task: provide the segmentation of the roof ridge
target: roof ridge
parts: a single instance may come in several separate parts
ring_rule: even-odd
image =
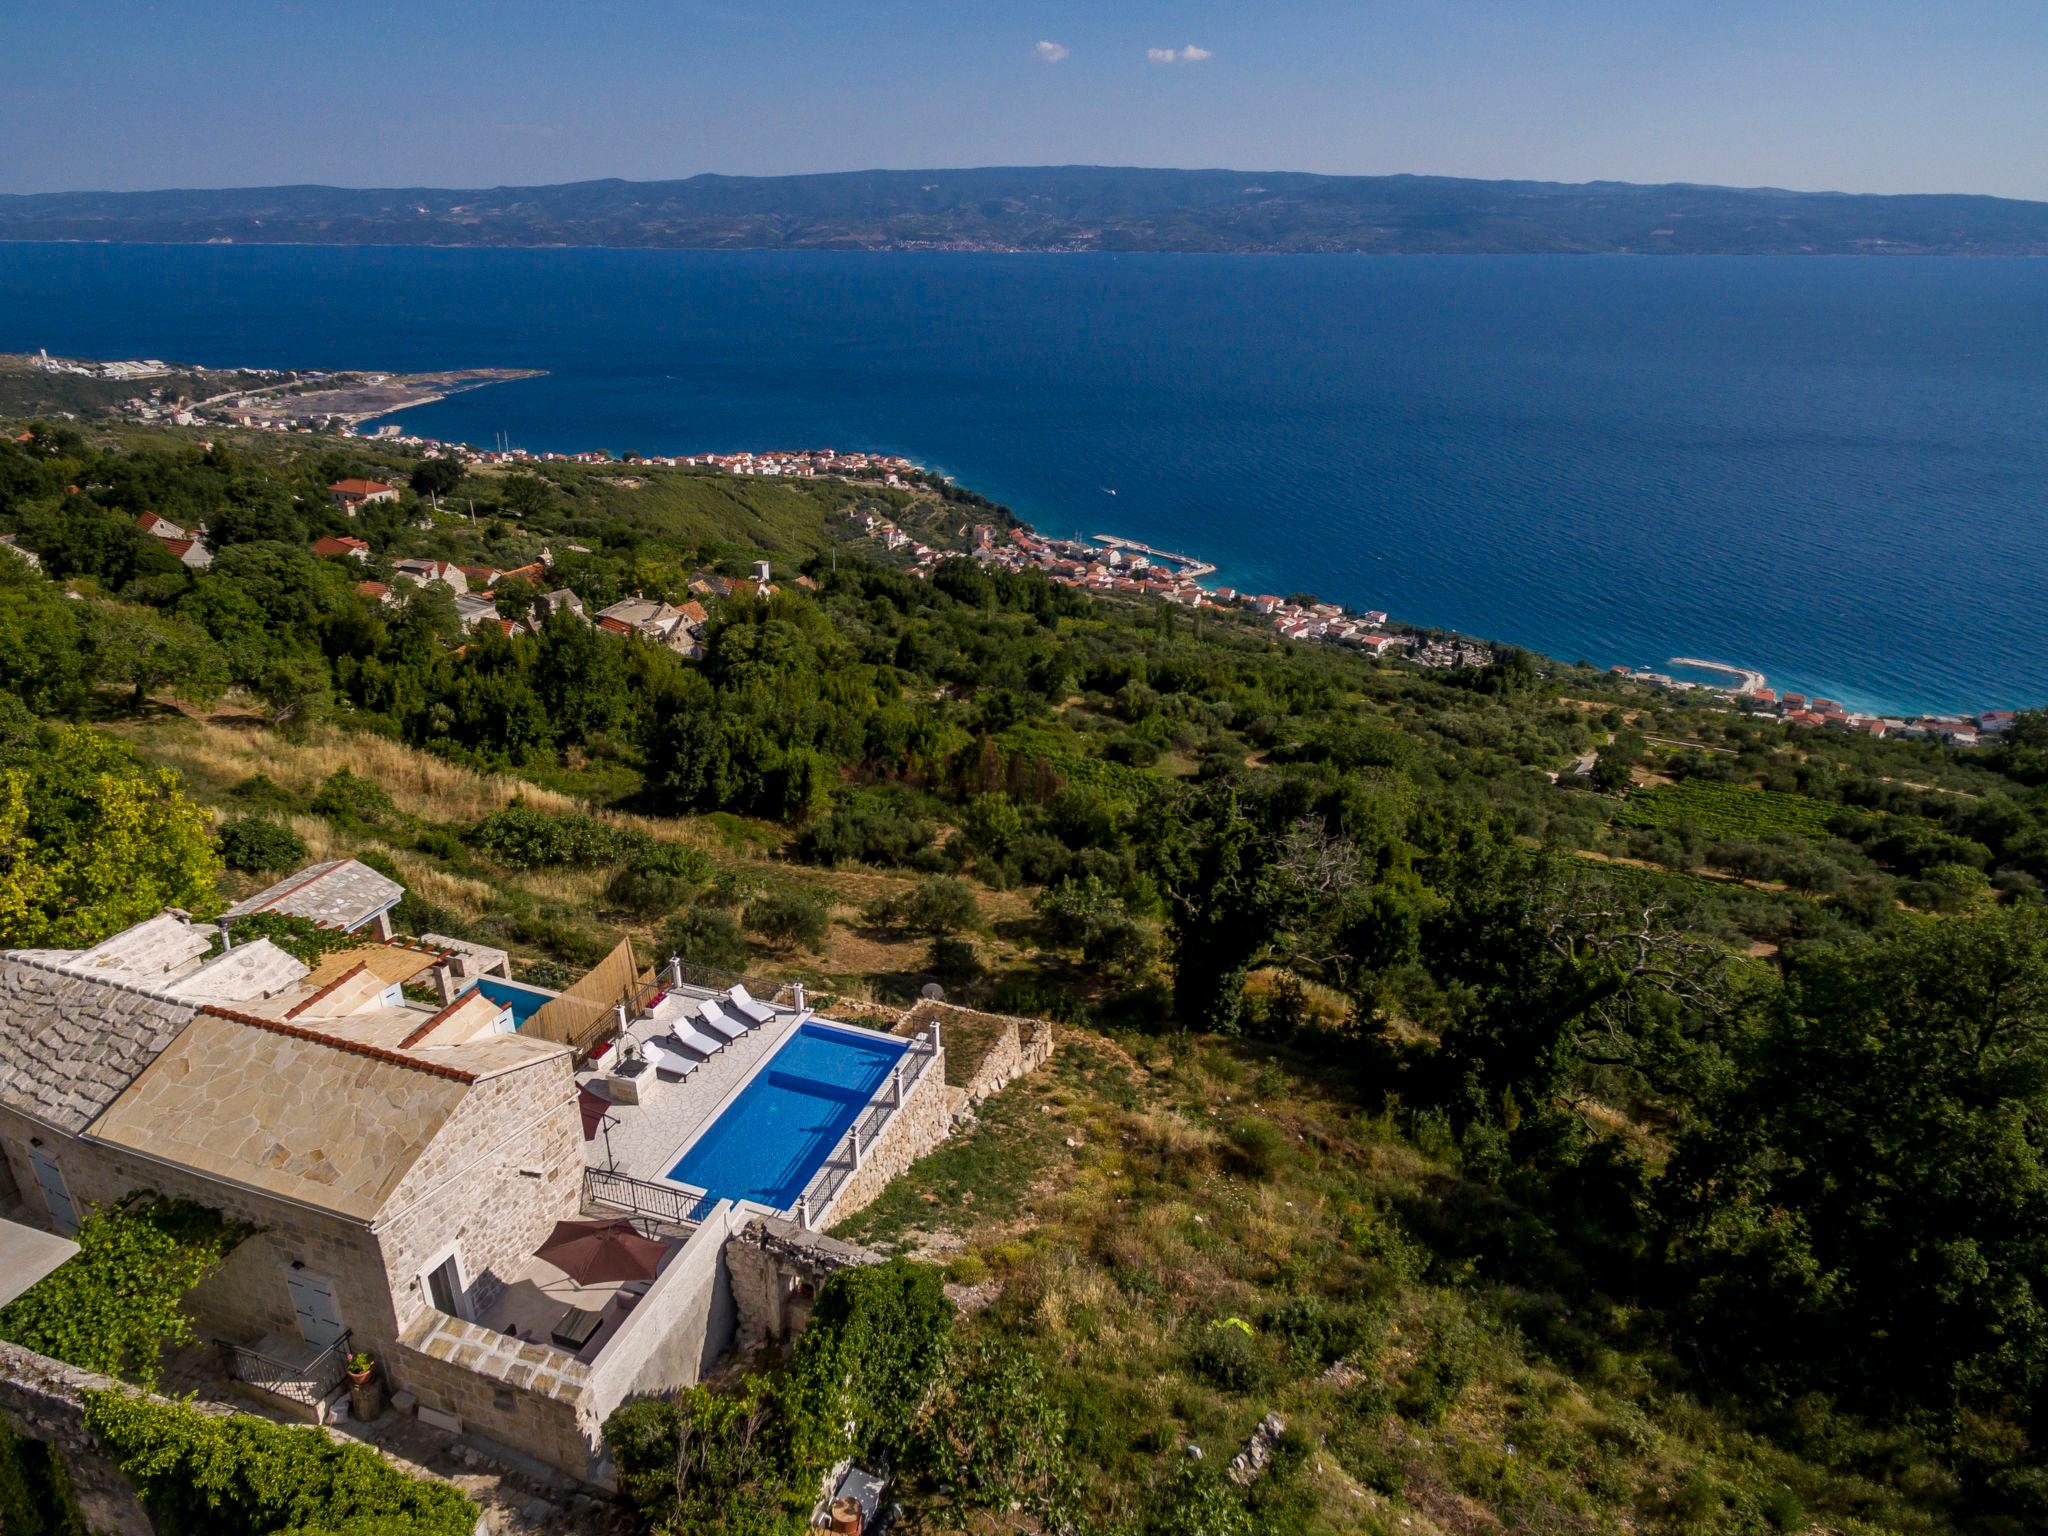
[[[322,861],[299,872],[301,877],[289,883],[278,882],[286,887],[244,915],[251,916],[274,909],[277,903],[314,883],[340,866],[354,860],[349,857],[326,861]],[[325,926],[315,920],[315,927]]]
[[[472,988],[462,992],[400,1041],[400,1049],[406,1049],[415,1045],[441,1023],[467,1004],[472,996],[482,996],[476,989]]]
[[[368,1058],[438,1076],[467,1085],[476,1083],[476,1074],[403,1054],[380,1047],[313,1030],[297,1025],[244,1013],[213,1004],[205,1004],[197,1011],[290,1037],[302,1039]]]
[[[284,1018],[288,1021],[294,1019],[301,1013],[332,993],[348,981],[367,970],[367,963],[359,960],[352,966],[286,1011]]]
[[[127,980],[73,969],[38,959],[23,951],[0,951],[0,959],[51,975],[88,982],[150,999],[179,1006],[198,1007],[193,999],[168,991],[158,991]]]

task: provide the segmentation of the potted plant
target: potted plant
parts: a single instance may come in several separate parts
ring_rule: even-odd
[[[375,1418],[382,1412],[384,1405],[384,1393],[382,1385],[373,1380],[376,1364],[374,1357],[366,1351],[357,1351],[346,1360],[346,1375],[348,1380],[351,1413],[357,1420],[366,1422]]]

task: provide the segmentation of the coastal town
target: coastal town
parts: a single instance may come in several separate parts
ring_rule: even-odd
[[[904,455],[828,448],[673,454],[535,451],[500,442],[488,448],[404,432],[392,422],[364,430],[370,420],[462,390],[536,375],[534,370],[474,369],[411,375],[247,368],[211,369],[150,359],[100,361],[57,358],[44,351],[26,360],[33,370],[116,386],[148,386],[104,407],[113,416],[151,424],[191,426],[211,423],[292,434],[362,433],[385,445],[478,467],[566,464],[698,468],[751,477],[864,481],[900,490],[942,479]],[[1023,523],[965,522],[943,548],[874,511],[852,510],[853,534],[920,577],[960,552],[997,569],[1038,569],[1057,584],[1105,596],[1154,600],[1194,610],[1233,610],[1255,617],[1285,640],[1335,645],[1438,670],[1485,667],[1497,660],[1497,648],[1483,641],[1400,623],[1383,610],[1353,608],[1303,593],[1280,595],[1205,583],[1218,569],[1208,561],[1115,534],[1048,538]],[[699,571],[684,605],[635,596],[589,617],[573,591],[546,587],[548,556],[533,565],[504,571],[426,560],[398,561],[397,579],[449,586],[465,628],[494,625],[509,634],[534,630],[552,611],[565,611],[616,632],[634,632],[690,656],[698,655],[707,618],[702,599],[727,595],[725,578]],[[1833,729],[1895,739],[1937,739],[1953,747],[1970,748],[2007,730],[2014,712],[1990,709],[1973,714],[1882,714],[1848,707],[1837,700],[1770,688],[1761,670],[1675,656],[1664,670],[1614,664],[1611,674],[1676,693],[1708,693],[1796,728]],[[203,535],[149,514],[145,524],[183,564],[202,570],[212,559]],[[344,480],[329,493],[345,511],[400,495],[396,485]],[[508,579],[527,583],[538,592],[529,618],[511,620],[500,613],[494,590]],[[369,545],[346,537],[321,540],[314,554],[367,560]],[[195,400],[182,386],[209,376],[235,386]],[[366,579],[359,588],[381,604],[395,601],[388,584]],[[730,586],[773,592],[765,561],[752,578]],[[1714,681],[1678,675],[1684,671],[1716,673]]]

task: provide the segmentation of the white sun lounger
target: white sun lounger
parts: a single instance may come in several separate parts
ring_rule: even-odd
[[[703,1023],[709,1031],[729,1041],[737,1040],[745,1035],[748,1027],[745,1023],[735,1020],[723,1012],[715,1001],[707,1000],[699,1004],[698,1013]]]
[[[658,1077],[682,1081],[701,1064],[676,1050],[668,1049],[653,1040],[639,1046],[640,1055],[652,1065]]]
[[[776,1012],[773,1007],[752,998],[743,983],[730,988],[727,997],[734,1009],[754,1025],[765,1024],[775,1017]]]
[[[702,1031],[687,1022],[679,1020],[671,1023],[669,1036],[660,1042],[666,1047],[681,1047],[707,1058],[725,1047],[726,1041]]]

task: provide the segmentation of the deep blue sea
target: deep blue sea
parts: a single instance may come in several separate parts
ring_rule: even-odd
[[[1658,666],[1681,653],[1760,667],[1774,684],[1884,710],[1962,709],[2048,702],[2048,261],[1958,259],[1078,256],[0,245],[0,349],[270,366],[357,367],[532,366],[548,377],[466,394],[403,415],[409,430],[480,443],[652,452],[825,446],[901,452],[1008,503],[1046,532],[1119,532],[1210,559],[1238,587],[1320,595],[1596,663]]]

